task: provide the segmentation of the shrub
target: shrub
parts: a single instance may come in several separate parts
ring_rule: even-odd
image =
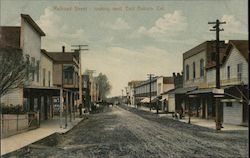
[[[4,114],[23,114],[27,113],[26,109],[24,109],[22,105],[14,105],[10,104],[9,106],[7,105],[1,104],[1,113]]]

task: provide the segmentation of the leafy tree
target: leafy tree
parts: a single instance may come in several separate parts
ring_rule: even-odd
[[[29,56],[24,56],[21,49],[13,48],[0,48],[0,97],[8,93],[14,89],[25,84],[25,80],[26,82],[29,76]]]
[[[107,95],[109,94],[112,87],[111,86],[106,75],[105,74],[99,73],[99,75],[95,78],[95,82],[97,83],[99,91],[99,96],[101,100],[106,99]]]

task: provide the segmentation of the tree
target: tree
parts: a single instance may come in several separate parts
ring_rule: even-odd
[[[28,79],[29,73],[29,56],[24,57],[24,56],[21,49],[13,48],[0,48],[0,93],[0,97],[10,92],[14,89],[24,84],[24,82]]]
[[[111,86],[106,75],[101,73],[98,73],[100,74],[96,77],[95,78],[95,82],[97,83],[99,91],[99,96],[101,100],[106,99],[107,95],[110,93],[111,87]]]

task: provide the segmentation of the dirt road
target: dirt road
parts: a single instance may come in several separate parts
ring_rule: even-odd
[[[145,158],[150,157],[155,158],[160,157],[164,158],[169,157],[232,157],[248,157],[248,131],[235,131],[217,132],[211,129],[201,127],[184,123],[167,118],[159,118],[149,112],[141,111],[131,108],[124,109],[120,107],[114,107],[107,109],[102,113],[90,115],[88,119],[82,122],[67,134],[63,135],[54,135],[44,140],[31,145],[16,152],[10,154],[5,157],[13,156],[22,157],[54,157],[58,158],[65,157],[96,157],[100,158],[111,157],[117,158],[118,157],[131,157]]]

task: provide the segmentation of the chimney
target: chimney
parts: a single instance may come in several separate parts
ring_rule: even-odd
[[[62,46],[62,51],[64,54],[65,50],[65,46]]]

